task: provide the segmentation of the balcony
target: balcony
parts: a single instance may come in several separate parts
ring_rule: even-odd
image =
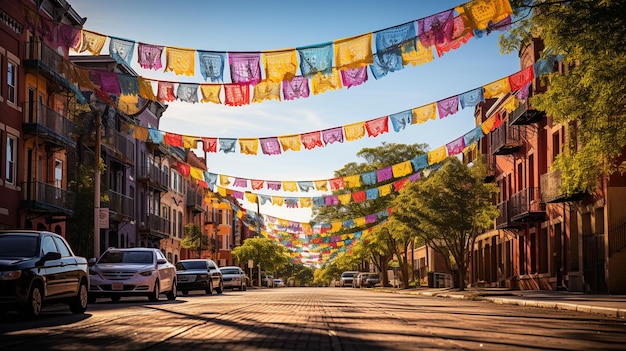
[[[101,207],[108,207],[112,215],[112,219],[120,221],[128,222],[134,219],[135,215],[134,214],[134,199],[130,197],[114,191],[109,189],[108,194],[109,202],[102,202]]]
[[[115,158],[128,165],[133,165],[135,160],[135,146],[126,136],[119,132],[115,130],[107,130],[104,136],[102,136],[102,146],[106,148],[110,152],[111,156]]]
[[[69,136],[75,131],[75,123],[59,113],[44,105],[33,101],[24,102],[24,119],[22,126],[24,133],[28,135],[34,135],[41,138],[47,143],[55,145],[59,147],[76,148],[76,142]]]
[[[200,213],[204,212],[203,204],[203,200],[204,196],[201,192],[188,188],[187,187],[186,200],[186,205],[191,211],[196,213]]]
[[[25,43],[24,67],[34,69],[45,75],[50,79],[60,82],[68,90],[74,92],[77,99],[82,103],[87,103],[79,88],[75,83],[77,81],[75,68],[74,64],[60,55],[44,43],[31,41]]]
[[[496,225],[496,229],[504,229],[509,228],[517,226],[510,221],[509,206],[509,201],[504,201],[497,204],[496,206],[498,210],[499,214],[495,219]]]
[[[541,194],[541,198],[544,203],[556,203],[573,201],[577,201],[581,199],[586,193],[567,194],[561,190],[562,179],[562,175],[560,170],[553,171],[540,175]]]
[[[170,222],[168,219],[155,214],[143,214],[139,222],[138,232],[146,235],[160,239],[167,238],[170,236],[171,232],[170,226]]]
[[[546,211],[545,203],[541,199],[541,192],[539,187],[534,187],[530,188],[527,188],[512,195],[510,199],[510,217],[511,221],[524,222],[541,221],[545,219]]]
[[[521,149],[522,143],[522,137],[521,128],[518,126],[510,126],[503,123],[502,125],[491,133],[492,155],[507,155],[512,154]]]
[[[539,111],[529,107],[528,102],[520,104],[520,106],[509,114],[509,125],[527,125],[538,122],[544,118],[546,114],[542,111]]]
[[[36,212],[44,214],[72,216],[75,199],[74,193],[42,182],[33,181],[23,183],[21,188],[22,192],[22,199],[20,203],[20,207],[27,209],[32,212]]]
[[[157,165],[151,164],[152,165],[139,166],[137,169],[137,181],[145,184],[155,189],[160,191],[165,192],[169,190],[169,175],[165,172],[160,169]]]

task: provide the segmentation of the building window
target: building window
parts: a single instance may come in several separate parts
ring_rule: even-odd
[[[183,213],[184,212],[180,211],[178,213],[178,237],[181,238],[183,237]]]
[[[177,172],[172,170],[171,175],[171,189],[180,194],[182,194],[182,176]]]
[[[16,96],[17,74],[17,65],[9,59],[7,67],[7,101],[13,103],[11,104],[16,104],[17,101]]]
[[[61,187],[62,189],[63,171],[63,163],[60,159],[55,159],[54,182],[55,187],[60,189]]]
[[[17,147],[17,138],[11,135],[8,135],[6,141],[6,161],[5,170],[6,170],[5,177],[6,183],[15,185],[16,177],[16,169],[17,151],[16,147]]]

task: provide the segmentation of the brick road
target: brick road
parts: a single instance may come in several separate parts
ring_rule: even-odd
[[[143,299],[123,300],[116,304],[106,300],[91,306],[86,316],[75,316],[62,309],[51,309],[37,322],[18,321],[13,314],[0,324],[0,350],[32,349],[45,350],[327,350],[364,350],[467,349],[496,350],[529,348],[575,350],[588,349],[621,350],[626,343],[626,327],[622,320],[575,312],[501,305],[485,302],[384,293],[348,288],[283,288],[227,292],[222,295],[207,296],[198,293],[180,297],[172,302],[163,299],[155,304]]]

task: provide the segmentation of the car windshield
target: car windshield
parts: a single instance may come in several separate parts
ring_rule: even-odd
[[[149,264],[153,263],[153,253],[144,251],[106,251],[100,259],[98,263],[122,263],[145,264]]]
[[[28,235],[2,235],[0,238],[0,257],[5,257],[24,258],[35,257],[37,254],[38,243],[37,245],[38,238],[36,236]]]
[[[177,263],[176,264],[176,269],[179,270],[183,270],[202,269],[207,269],[207,266],[205,262],[201,261],[189,261],[185,262],[181,261]]]
[[[239,274],[239,271],[236,269],[220,269],[220,271],[224,274]]]

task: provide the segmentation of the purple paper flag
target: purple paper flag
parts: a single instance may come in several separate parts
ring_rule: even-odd
[[[462,136],[451,142],[446,145],[447,151],[449,156],[456,155],[462,152],[465,147],[465,144],[464,137]]]
[[[388,167],[386,168],[385,168],[377,170],[377,174],[378,182],[382,182],[391,179],[393,176],[392,167]]]
[[[322,135],[324,142],[326,145],[331,144],[335,142],[343,143],[343,128],[341,127],[337,127],[335,128],[324,130],[322,131]]]
[[[449,115],[454,114],[458,112],[459,100],[458,94],[457,96],[450,97],[446,99],[438,101],[437,103],[439,118],[442,119]]]
[[[284,100],[293,100],[297,98],[305,98],[309,97],[310,91],[307,77],[297,76],[299,77],[294,77],[291,81],[285,80],[282,82],[282,86],[284,98]]]
[[[228,53],[230,69],[232,83],[238,84],[256,85],[261,79],[261,74],[260,63],[261,55],[258,53]]]
[[[271,137],[269,138],[265,138],[259,139],[259,140],[263,153],[269,155],[276,155],[281,154],[281,151],[280,144],[277,137]]]

